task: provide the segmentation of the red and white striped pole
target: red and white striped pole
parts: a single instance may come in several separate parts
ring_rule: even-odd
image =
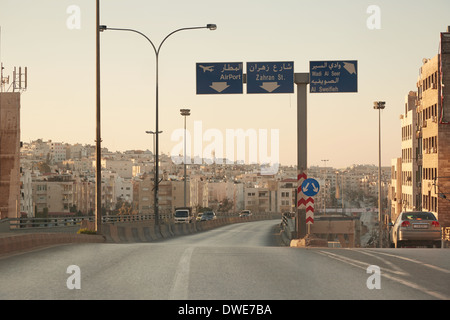
[[[309,73],[294,73],[294,81],[297,87],[297,170],[298,174],[297,207],[297,238],[300,239],[305,237],[306,233],[306,201],[305,196],[301,188],[302,183],[307,177],[307,86],[309,83]]]
[[[306,212],[307,199],[308,197],[303,193],[302,186],[303,182],[307,179],[307,176],[305,172],[301,171],[299,171],[297,179],[297,238],[301,238],[302,234],[304,231],[302,233],[303,220],[305,220],[301,217],[304,217]]]

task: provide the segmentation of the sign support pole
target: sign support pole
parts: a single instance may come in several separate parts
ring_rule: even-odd
[[[294,81],[297,86],[297,162],[298,180],[297,225],[297,238],[301,239],[305,237],[307,232],[306,227],[306,198],[300,186],[307,177],[307,86],[309,83],[309,73],[294,73]]]

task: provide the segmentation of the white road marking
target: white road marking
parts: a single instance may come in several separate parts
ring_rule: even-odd
[[[186,300],[188,297],[189,275],[190,271],[190,263],[194,247],[188,247],[183,253],[181,257],[175,273],[174,281],[171,289],[169,293],[169,300]]]

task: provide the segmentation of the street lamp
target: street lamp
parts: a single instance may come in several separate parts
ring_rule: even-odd
[[[381,185],[381,112],[385,107],[385,102],[383,101],[375,101],[374,104],[374,109],[377,109],[379,112],[379,152],[378,185],[378,199],[379,221],[379,242],[380,248],[382,248],[383,238],[382,240],[383,223],[382,214]]]
[[[184,115],[184,207],[186,207],[186,165],[186,117],[189,116],[190,116],[190,109],[180,109],[180,112],[183,117]]]
[[[153,149],[154,163],[156,163],[155,152],[155,144],[156,146],[155,140],[156,132],[152,131],[144,131],[148,134],[152,134],[153,136]],[[164,133],[163,132],[163,131],[159,131],[158,134]]]
[[[327,187],[327,167],[326,163],[330,160],[326,159],[320,161],[324,162],[324,169],[325,167],[324,174],[324,190],[323,197],[324,213],[322,214],[326,215],[326,205]]]
[[[106,30],[125,31],[133,32],[138,34],[142,36],[150,43],[154,50],[156,57],[156,114],[155,118],[156,124],[156,135],[155,168],[155,191],[154,198],[155,225],[159,224],[158,200],[159,170],[159,54],[162,46],[165,41],[172,35],[180,31],[200,29],[216,30],[218,25],[212,24],[207,24],[206,26],[198,27],[193,27],[181,28],[174,31],[168,34],[162,41],[157,48],[150,39],[144,34],[138,31],[133,29],[117,28],[110,28],[105,25],[99,25],[99,31],[102,32]]]

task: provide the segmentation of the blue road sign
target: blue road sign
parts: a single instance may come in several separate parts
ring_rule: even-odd
[[[294,93],[294,62],[247,62],[247,93]]]
[[[310,61],[310,93],[350,93],[358,91],[358,75],[357,60],[351,60],[349,61]]]
[[[320,186],[317,180],[309,178],[309,179],[304,180],[301,186],[302,191],[306,196],[311,197],[315,196],[319,191],[320,190]]]
[[[243,94],[243,62],[237,63],[196,63],[197,94]]]

